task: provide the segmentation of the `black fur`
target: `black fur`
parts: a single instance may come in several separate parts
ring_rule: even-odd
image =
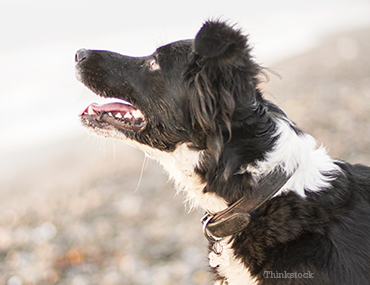
[[[251,195],[256,181],[251,172],[239,170],[247,165],[253,166],[266,159],[266,155],[277,146],[277,120],[286,121],[298,136],[305,135],[290,122],[282,110],[263,98],[258,86],[263,69],[253,60],[247,38],[235,27],[221,21],[208,21],[203,26],[194,40],[180,41],[161,47],[150,57],[133,58],[106,51],[79,51],[76,58],[79,77],[82,82],[102,97],[113,97],[128,100],[145,114],[147,125],[143,131],[135,132],[119,129],[127,138],[161,151],[171,153],[181,144],[185,143],[192,149],[203,151],[202,159],[195,171],[205,185],[203,192],[213,192],[230,204],[242,197]],[[232,238],[234,253],[260,284],[336,284],[361,285],[370,283],[370,168],[359,165],[353,165],[337,161],[341,172],[324,174],[332,176],[331,186],[318,192],[307,190],[305,199],[294,192],[283,193],[264,204],[253,216],[252,222],[246,230]],[[279,273],[312,273],[314,278],[266,278],[266,272]],[[149,65],[155,59],[160,66],[159,70],[150,70]],[[89,127],[89,117],[83,113],[82,120]],[[223,280],[224,276],[219,275],[215,269],[216,279]]]
[[[307,197],[304,201],[291,192],[276,198],[268,203],[261,209],[250,228],[246,229],[245,233],[235,238],[234,248],[237,255],[248,265],[253,275],[257,275],[263,284],[369,284],[370,272],[370,241],[369,236],[370,230],[369,167],[339,163],[343,171],[343,175],[333,182],[333,189],[324,191],[319,194],[307,193]],[[281,272],[311,272],[315,275],[313,279],[286,279],[279,282],[275,280],[264,278],[264,271]]]

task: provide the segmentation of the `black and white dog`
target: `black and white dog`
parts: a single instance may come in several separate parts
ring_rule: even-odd
[[[203,230],[210,243],[210,264],[215,275],[215,284],[310,284],[357,285],[370,284],[370,168],[331,159],[323,148],[317,146],[313,138],[299,130],[277,106],[264,99],[258,86],[262,69],[252,58],[246,37],[239,30],[225,22],[216,20],[206,22],[193,40],[179,41],[160,47],[151,56],[134,58],[107,51],[79,50],[76,55],[77,78],[94,92],[103,97],[117,99],[104,105],[91,104],[80,114],[83,124],[96,134],[119,139],[142,150],[162,164],[179,189],[184,191],[191,207],[202,207],[207,213],[203,220]]]

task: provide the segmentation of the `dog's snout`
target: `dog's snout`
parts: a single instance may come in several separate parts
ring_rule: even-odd
[[[84,49],[81,49],[77,51],[75,55],[75,63],[80,62],[84,60],[88,57],[88,50]]]

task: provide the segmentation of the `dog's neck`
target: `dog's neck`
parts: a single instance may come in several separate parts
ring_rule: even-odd
[[[215,212],[223,210],[227,207],[226,201],[222,198],[213,193],[204,193],[203,191],[206,185],[202,180],[195,170],[199,164],[202,158],[203,152],[190,147],[186,144],[181,144],[172,152],[164,152],[148,147],[139,147],[149,156],[157,160],[164,168],[169,175],[170,179],[174,181],[177,191],[185,193],[185,201],[190,211],[191,209],[198,208],[207,209]]]

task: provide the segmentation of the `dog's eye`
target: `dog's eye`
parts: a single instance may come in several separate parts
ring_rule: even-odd
[[[160,68],[160,66],[154,58],[151,62],[150,60],[149,67],[151,70],[159,70]]]

